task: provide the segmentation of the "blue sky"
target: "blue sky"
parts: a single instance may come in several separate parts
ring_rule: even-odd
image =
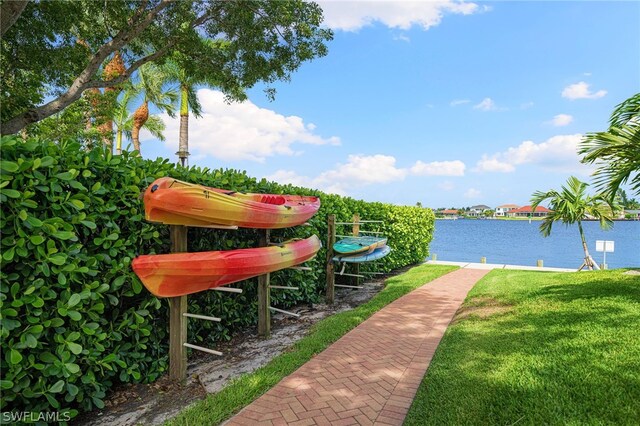
[[[576,147],[583,134],[605,129],[614,106],[640,90],[640,2],[339,2],[320,2],[325,12],[325,24],[336,32],[327,56],[302,65],[289,82],[278,83],[276,101],[268,101],[261,86],[251,89],[247,103],[226,105],[218,91],[202,88],[200,94],[205,117],[190,120],[190,165],[242,169],[252,176],[326,190],[367,200],[412,205],[418,202],[430,207],[514,204],[527,205],[533,191],[557,188],[572,174],[588,181],[592,168],[579,163]],[[143,140],[143,156],[153,158],[159,156],[176,159],[178,121],[165,116],[167,142]]]

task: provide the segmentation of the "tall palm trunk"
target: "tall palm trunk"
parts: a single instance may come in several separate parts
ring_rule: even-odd
[[[116,154],[121,154],[122,152],[122,141],[123,133],[121,128],[119,127],[116,134]]]
[[[584,262],[580,269],[586,266],[590,270],[594,269],[598,270],[600,269],[593,259],[590,255],[587,244],[582,225],[580,221],[577,222],[582,242],[583,248],[585,255]]]
[[[139,137],[140,130],[144,125],[148,119],[149,115],[148,100],[145,99],[142,105],[135,111],[133,119],[132,138],[134,149],[140,153],[141,149]]]
[[[180,114],[180,123],[179,146],[178,154],[181,166],[185,166],[189,155],[188,148],[188,123],[189,117],[188,94],[188,88],[185,84],[181,85]]]

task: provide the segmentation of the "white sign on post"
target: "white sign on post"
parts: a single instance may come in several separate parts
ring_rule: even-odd
[[[614,252],[615,245],[614,242],[615,241],[597,240],[596,243],[596,251],[601,252]]]
[[[614,241],[598,240],[596,242],[596,251],[600,252],[604,252],[603,257],[603,269],[607,269],[606,258],[606,253],[609,252],[611,253],[614,252],[615,244],[614,246]]]

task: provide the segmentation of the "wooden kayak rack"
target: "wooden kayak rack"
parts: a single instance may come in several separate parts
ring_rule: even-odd
[[[219,356],[224,355],[220,351],[192,344],[187,342],[188,332],[187,324],[188,318],[216,322],[220,322],[221,318],[197,314],[188,312],[187,301],[187,295],[167,298],[169,303],[169,376],[172,381],[181,383],[186,380],[187,360],[187,348]],[[271,311],[277,312],[299,318],[299,314],[270,306],[270,289],[285,290],[296,290],[300,288],[296,287],[270,285],[270,273],[258,276],[258,335],[264,338],[269,338],[271,330]],[[171,253],[187,252],[187,225],[170,225]],[[270,230],[261,228],[259,246],[278,245],[270,243]],[[210,290],[231,293],[242,293],[243,289],[224,286],[220,286]],[[224,227],[210,226],[207,228],[231,230],[238,230],[237,226]],[[298,266],[294,266],[286,269],[309,271],[313,268]]]
[[[361,220],[359,214],[354,214],[351,222],[336,222],[335,215],[328,215],[328,228],[326,267],[326,295],[327,303],[332,304],[335,300],[335,287],[359,289],[364,288],[359,283],[359,278],[365,278],[369,275],[382,275],[382,272],[361,272],[359,263],[353,263],[353,273],[345,273],[346,264],[343,262],[341,270],[336,272],[333,258],[335,254],[333,246],[336,241],[336,237],[345,238],[358,236],[362,233],[371,234],[383,234],[382,232],[362,230],[360,225],[374,223],[381,224],[385,221],[373,220]],[[353,277],[353,285],[335,284],[335,275]],[[352,235],[336,235],[336,226],[344,226],[347,225],[352,225]]]

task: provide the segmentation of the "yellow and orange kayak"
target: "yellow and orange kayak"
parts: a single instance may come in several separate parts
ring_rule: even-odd
[[[279,270],[306,262],[314,257],[322,245],[317,236],[314,235],[306,239],[292,240],[276,246],[220,251],[150,255],[141,255],[133,260],[132,265],[134,271],[148,290],[157,297],[176,297],[207,290]]]
[[[288,195],[244,193],[230,191],[193,184],[166,177],[155,180],[146,190],[144,196],[145,216],[147,220],[167,224],[207,227],[224,226],[235,226],[249,228],[272,229],[291,227],[304,223],[316,213],[321,205],[319,197]]]

